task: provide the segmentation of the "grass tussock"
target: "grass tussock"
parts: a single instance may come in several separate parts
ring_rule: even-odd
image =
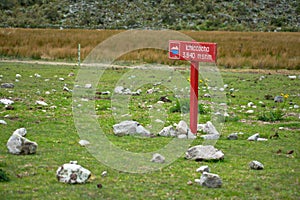
[[[300,33],[295,33],[283,32],[279,33],[269,32],[229,32],[215,31],[211,32],[205,31],[181,31],[197,41],[214,42],[218,44],[218,65],[228,68],[236,68],[243,67],[263,69],[267,68],[272,69],[284,68],[287,69],[300,69],[300,61],[299,57],[300,45]],[[83,60],[96,46],[107,38],[122,31],[118,30],[80,30],[76,29],[70,30],[42,29],[0,29],[0,56],[5,57],[24,58],[41,59],[56,60],[77,61],[77,49],[79,42],[81,45],[81,59]],[[123,60],[129,62],[141,62],[167,64],[180,64],[180,62],[175,62],[168,59],[167,53],[160,50],[148,49],[134,51],[123,56],[118,60]]]

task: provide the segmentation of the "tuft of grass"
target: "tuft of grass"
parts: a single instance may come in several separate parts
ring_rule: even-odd
[[[269,122],[273,122],[282,120],[284,116],[284,112],[282,110],[278,109],[274,110],[262,112],[258,115],[258,120]]]

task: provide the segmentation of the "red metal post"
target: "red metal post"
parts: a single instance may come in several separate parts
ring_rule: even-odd
[[[197,133],[198,113],[198,81],[199,71],[198,73],[199,67],[199,62],[195,61],[191,61],[191,66],[190,64],[191,69],[190,74],[190,128],[192,133],[195,134]]]

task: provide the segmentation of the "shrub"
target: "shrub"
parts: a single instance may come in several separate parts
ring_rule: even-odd
[[[176,100],[176,102],[175,106],[171,107],[170,110],[171,113],[177,112],[188,113],[190,110],[190,103],[189,99],[185,99],[180,101],[178,100]],[[207,114],[209,110],[210,109],[204,108],[206,107],[202,104],[198,104],[198,113],[201,114]]]
[[[0,182],[8,182],[10,180],[8,176],[5,171],[4,172],[1,168],[0,170]]]
[[[258,119],[258,120],[271,122],[278,121],[283,119],[284,113],[282,110],[278,109],[274,110],[272,110],[267,112],[263,112],[259,114]]]

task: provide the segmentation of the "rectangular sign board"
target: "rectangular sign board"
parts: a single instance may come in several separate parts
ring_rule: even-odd
[[[193,61],[202,62],[211,62],[215,63],[217,59],[217,44],[215,43],[198,42],[194,41],[190,42],[191,41],[186,41],[170,40],[169,43],[169,57],[170,59],[181,60]]]

